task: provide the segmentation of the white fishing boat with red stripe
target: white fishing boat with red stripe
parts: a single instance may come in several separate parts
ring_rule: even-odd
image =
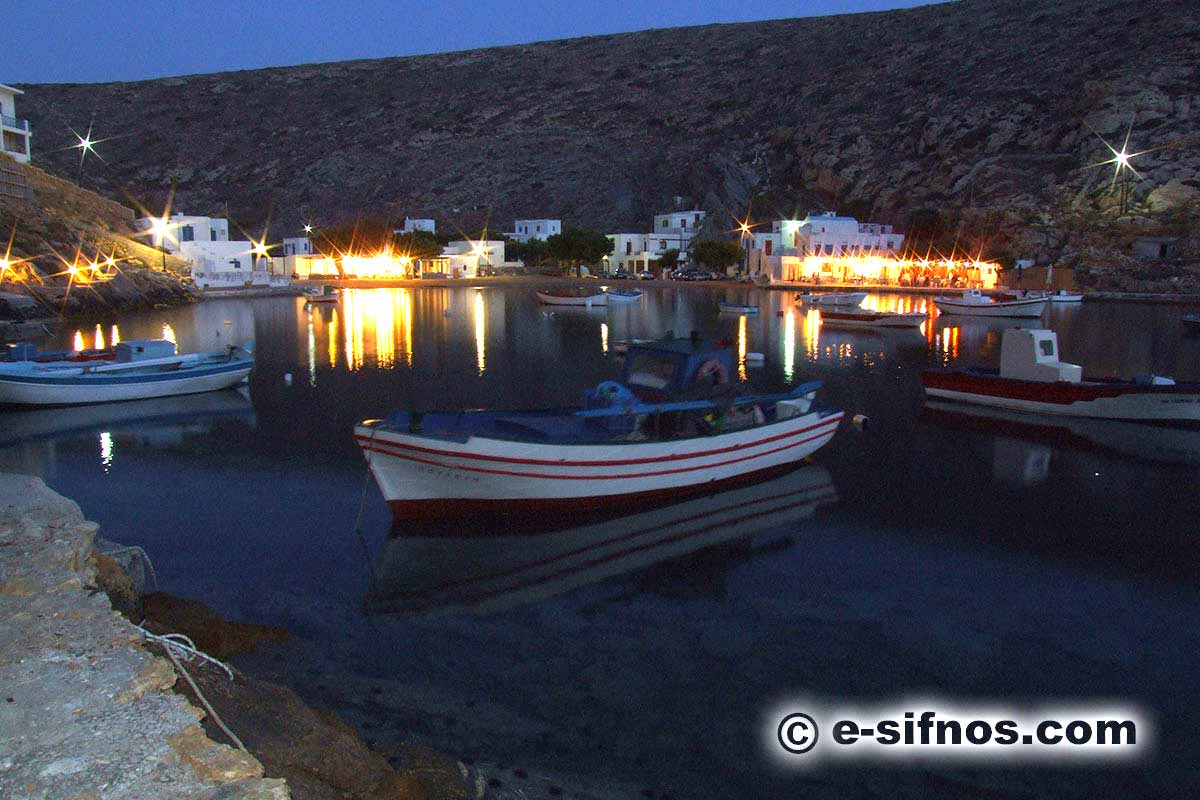
[[[966,290],[960,297],[949,297],[941,296],[935,297],[933,302],[942,313],[974,316],[1038,318],[1042,315],[1049,301],[1045,295],[1007,299],[994,299],[976,289]]]
[[[926,394],[932,397],[1033,413],[1200,426],[1200,383],[1177,383],[1169,378],[1150,376],[1129,381],[1115,379],[1083,380],[1081,366],[1059,362],[1057,336],[1050,330],[1013,328],[1003,332],[1000,370],[966,369],[923,371],[922,380]]]
[[[826,326],[844,328],[917,328],[928,319],[927,315],[922,312],[905,313],[876,311],[842,311],[823,309],[820,313],[821,324]]]
[[[730,379],[734,367],[732,351],[691,340],[671,339],[629,347],[622,382],[606,381],[587,393],[583,407],[542,411],[474,411],[431,413],[398,412],[383,420],[369,420],[356,427],[355,436],[397,521],[422,520],[485,514],[525,515],[609,511],[672,500],[742,482],[751,482],[782,466],[800,461],[832,439],[844,414],[816,403],[820,382],[809,382],[782,394],[737,396]]]

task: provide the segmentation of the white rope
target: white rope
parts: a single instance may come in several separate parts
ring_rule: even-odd
[[[229,729],[209,702],[182,663],[181,659],[191,662],[195,657],[199,657],[222,668],[233,682],[233,672],[226,664],[197,649],[191,639],[185,635],[176,633],[160,635],[154,634],[139,625],[134,625],[148,639],[161,645],[173,664],[183,676],[213,721],[240,750],[248,752],[241,740]]]
[[[128,553],[131,553],[137,556],[148,570],[150,576],[155,590],[158,590],[158,585],[156,573],[152,562],[146,551],[142,547],[134,545],[125,546],[123,545],[99,550],[101,554],[111,558]]]

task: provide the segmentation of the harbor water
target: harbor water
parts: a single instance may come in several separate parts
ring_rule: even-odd
[[[526,288],[347,289],[339,303],[306,306],[304,299],[221,300],[78,325],[51,345],[84,347],[138,338],[172,338],[186,351],[254,340],[258,362],[247,387],[208,395],[84,408],[0,412],[0,469],[35,473],[80,505],[108,537],[147,549],[163,590],[203,601],[232,619],[287,627],[295,640],[246,657],[243,667],[289,684],[314,704],[338,711],[380,749],[416,742],[483,765],[531,798],[549,795],[517,774],[549,775],[601,797],[994,797],[1194,796],[1200,737],[1199,525],[1200,431],[1104,422],[1049,422],[923,401],[921,368],[998,362],[1001,330],[1034,322],[937,316],[918,331],[835,331],[784,292],[703,288],[651,289],[638,301],[605,308],[546,308]],[[618,374],[620,341],[693,333],[729,341],[738,353],[738,379],[765,389],[820,378],[823,400],[848,412],[838,436],[798,470],[753,487],[605,522],[557,519],[554,532],[532,531],[502,517],[459,528],[412,525],[397,530],[350,434],[355,423],[396,409],[537,408],[577,403],[583,390]],[[777,704],[801,697],[855,705],[912,697],[1022,705],[1119,701],[1142,708],[1155,727],[1151,757],[1138,763],[1002,767],[957,762],[788,769],[773,759],[762,733]],[[1200,381],[1200,338],[1185,335],[1178,306],[1092,302],[1052,307],[1046,320],[1059,334],[1062,358],[1097,376],[1155,374]],[[885,310],[929,310],[924,296],[875,293],[864,305]],[[761,306],[757,316],[720,314],[717,299]]]

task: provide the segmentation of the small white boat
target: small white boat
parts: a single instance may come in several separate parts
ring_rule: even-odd
[[[590,307],[607,305],[608,293],[602,292],[591,294],[580,294],[568,292],[552,292],[534,291],[541,303],[549,305],[570,306],[583,306]]]
[[[847,328],[917,328],[928,319],[927,315],[922,312],[905,313],[866,311],[849,311],[821,310],[820,314],[821,324],[825,326]]]
[[[114,359],[81,362],[74,360],[46,361],[23,360],[0,363],[0,403],[23,405],[71,405],[133,400],[198,393],[228,388],[246,380],[255,362],[250,347],[228,347],[225,351],[202,354],[176,354],[174,343],[164,340],[132,340],[116,345]]]
[[[798,462],[827,443],[836,432],[844,413],[817,404],[818,380],[779,394],[736,396],[733,391],[734,359],[730,348],[711,348],[697,341],[672,339],[628,348],[622,383],[607,380],[585,395],[583,407],[537,411],[449,411],[425,414],[397,411],[384,420],[367,420],[355,428],[355,436],[397,521],[452,519],[480,515],[556,516],[587,512],[645,508],[648,503],[677,499],[760,478],[772,470]]]
[[[340,298],[337,288],[326,286],[309,287],[304,291],[307,298],[307,305],[326,303],[338,303]]]
[[[644,294],[640,291],[616,290],[610,290],[605,292],[612,302],[634,302],[640,299]]]
[[[1001,317],[1041,317],[1049,301],[1045,296],[1004,300],[994,300],[977,289],[972,289],[964,292],[961,297],[935,297],[933,302],[942,313],[962,315]]]
[[[726,313],[742,315],[751,315],[758,314],[760,310],[758,306],[732,303],[724,301],[719,301],[719,309],[721,313]]]
[[[867,292],[840,292],[818,293],[804,292],[796,294],[796,300],[803,303],[821,306],[844,306],[855,307],[860,306],[867,296]]]
[[[1083,301],[1083,295],[1080,293],[1074,293],[1063,290],[1058,290],[1048,294],[1051,303],[1079,303]]]
[[[1033,413],[1146,422],[1200,423],[1200,384],[1180,384],[1168,378],[1152,376],[1131,381],[1111,380],[1083,380],[1081,366],[1058,361],[1057,335],[1049,330],[1012,328],[1003,331],[1000,370],[971,369],[925,370],[921,375],[926,394],[932,397]]]

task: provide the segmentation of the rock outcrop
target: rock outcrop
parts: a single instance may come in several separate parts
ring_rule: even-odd
[[[177,677],[170,662],[143,649],[139,631],[114,611],[106,595],[97,588],[93,542],[97,526],[85,520],[77,505],[48,489],[39,478],[0,473],[0,684],[3,688],[0,711],[0,796],[39,798],[204,798],[228,800],[286,800],[290,794],[283,780],[263,778],[263,765],[247,752],[216,743],[199,726],[203,713],[170,690]]]

